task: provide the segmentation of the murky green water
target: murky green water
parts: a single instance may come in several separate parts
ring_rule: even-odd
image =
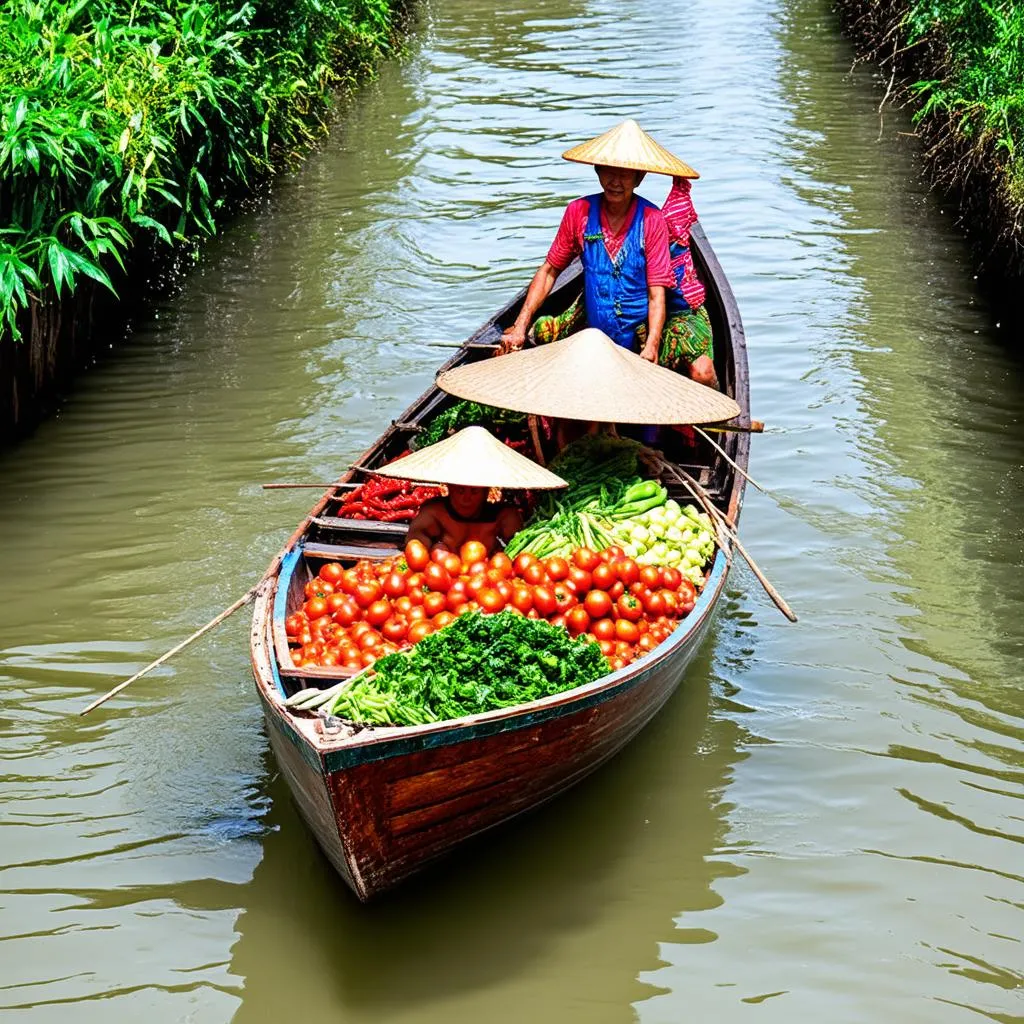
[[[59,418],[0,460],[0,683],[0,1012],[14,1022],[198,1021],[597,1022],[1020,1020],[1024,1014],[1024,775],[1022,669],[1024,396],[1020,361],[982,303],[951,216],[918,185],[907,121],[889,111],[879,142],[878,94],[837,36],[823,0],[694,0],[677,20],[653,0],[492,3],[428,0],[407,57],[360,94],[320,154],[210,248],[180,297],[156,310],[122,350],[84,378]],[[248,673],[246,621],[241,617],[86,720],[74,712],[242,594],[306,510],[310,492],[262,493],[259,482],[336,473],[425,387],[445,353],[428,342],[463,337],[526,280],[554,232],[562,202],[593,187],[587,170],[558,160],[561,150],[631,114],[702,171],[697,207],[738,295],[750,337],[754,413],[771,425],[754,443],[752,473],[786,498],[785,509],[749,489],[742,533],[802,620],[786,625],[745,570],[737,569],[715,630],[677,697],[622,757],[557,804],[379,904],[360,908],[335,879],[298,819],[269,755]],[[666,184],[649,178],[643,191],[660,201]]]

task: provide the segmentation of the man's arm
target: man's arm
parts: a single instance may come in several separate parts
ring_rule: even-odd
[[[520,349],[525,343],[526,333],[537,311],[550,293],[559,273],[546,259],[532,279],[521,310],[513,325],[503,333],[501,347],[498,351],[502,354]]]

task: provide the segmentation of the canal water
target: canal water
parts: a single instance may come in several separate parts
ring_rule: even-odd
[[[838,36],[826,0],[694,0],[676,15],[654,0],[426,0],[404,56],[353,97],[322,149],[209,247],[179,296],[154,308],[130,339],[82,379],[58,417],[0,460],[0,1016],[16,1022],[475,1022],[898,1021],[902,1024],[1020,1020],[1024,1010],[1024,746],[1022,742],[1024,403],[1020,355],[978,292],[951,212],[921,187],[907,118],[878,105],[881,89]],[[76,711],[243,594],[312,502],[311,492],[262,492],[261,482],[336,475],[430,380],[444,341],[462,339],[528,279],[554,232],[563,202],[595,188],[591,172],[558,156],[629,115],[703,172],[694,194],[707,231],[734,286],[749,334],[754,414],[770,425],[753,443],[751,471],[779,500],[748,490],[742,536],[801,618],[786,624],[742,565],[735,570],[714,631],[673,701],[625,753],[569,795],[376,905],[358,906],[320,856],[298,817],[269,752],[249,674],[244,613],[85,720]],[[668,184],[651,176],[641,190],[659,202]]]

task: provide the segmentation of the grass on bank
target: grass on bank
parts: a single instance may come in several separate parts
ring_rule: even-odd
[[[996,159],[1005,173],[1010,204],[1024,207],[1024,1],[1014,0],[912,0],[906,19],[909,44],[931,43],[947,54],[943,78],[918,82],[913,88],[925,102],[917,118],[944,114],[955,129],[970,142],[981,159]]]
[[[113,290],[110,274],[124,264],[133,243],[182,244],[215,232],[225,198],[243,193],[284,165],[320,131],[334,90],[373,64],[393,43],[392,15],[398,0],[113,0],[7,0],[0,9],[0,345],[20,338],[18,321],[32,299],[59,302],[87,278]]]

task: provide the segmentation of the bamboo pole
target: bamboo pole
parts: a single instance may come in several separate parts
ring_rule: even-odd
[[[122,691],[132,683],[163,663],[175,654],[179,652],[219,624],[252,600],[266,577],[262,577],[260,581],[223,611],[183,641],[156,659],[141,670],[97,699],[78,714],[84,716]]]
[[[354,487],[355,485],[337,482],[331,483],[306,483],[284,482],[273,482],[261,484],[262,489],[315,489],[324,490],[332,488],[347,487]]]
[[[713,446],[720,455],[752,485],[761,492],[769,496],[775,498],[765,488],[748,475],[746,471],[735,462],[704,430],[699,427],[695,426],[694,430]]]
[[[765,428],[764,421],[753,420],[746,426],[724,423],[703,426],[704,430],[715,433],[763,433]]]
[[[796,615],[784,599],[770,582],[739,540],[736,524],[716,506],[700,483],[688,473],[669,463],[662,460],[663,467],[673,475],[705,509],[716,526],[716,532],[720,531],[742,556],[746,561],[768,595],[787,619],[793,622],[798,621]]]

